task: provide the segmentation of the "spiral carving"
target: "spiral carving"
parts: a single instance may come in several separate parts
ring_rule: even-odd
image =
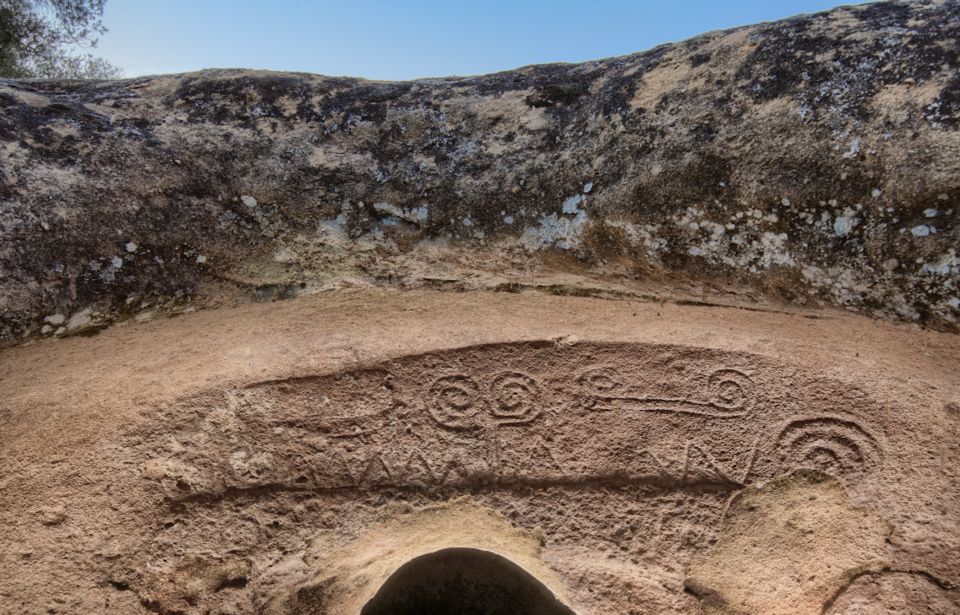
[[[826,416],[822,417],[796,419],[787,424],[778,435],[777,444],[782,460],[792,468],[804,467],[816,469],[838,477],[850,477],[871,471],[882,465],[883,455],[881,448],[875,437],[854,421],[844,418]]]
[[[577,382],[590,393],[597,394],[612,394],[623,387],[623,380],[619,373],[612,367],[600,367],[588,371],[584,373],[577,378]]]
[[[577,378],[577,382],[581,389],[580,404],[586,408],[597,409],[599,398],[618,395],[624,386],[624,382],[620,374],[612,367],[599,367],[588,371],[582,374]]]
[[[527,423],[535,419],[540,412],[541,392],[537,382],[529,376],[520,372],[506,371],[496,375],[491,384],[491,389],[494,401],[493,406],[493,414],[501,424],[514,424]]]
[[[753,383],[751,379],[740,371],[729,369],[720,369],[712,373],[708,379],[708,385],[711,392],[710,403],[716,410],[745,413],[752,409],[753,401]]]
[[[480,426],[478,414],[487,409],[487,403],[480,391],[479,385],[470,377],[462,374],[457,374],[440,377],[430,386],[428,410],[433,419],[442,426],[454,429],[472,429]]]

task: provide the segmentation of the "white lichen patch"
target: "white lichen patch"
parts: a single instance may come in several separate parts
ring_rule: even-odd
[[[764,232],[761,236],[759,244],[759,264],[763,267],[767,268],[777,265],[795,265],[794,260],[786,246],[788,235],[785,233]]]
[[[583,231],[587,221],[587,212],[580,211],[574,218],[567,218],[553,213],[541,215],[539,226],[525,228],[520,240],[521,244],[529,250],[535,250],[547,247],[553,247],[563,250],[568,250],[576,247],[580,244]]]
[[[842,155],[843,158],[852,158],[859,154],[861,148],[860,139],[856,137],[850,140],[848,149]]]
[[[376,211],[398,219],[417,224],[421,224],[427,220],[429,216],[429,211],[427,205],[422,205],[412,208],[402,208],[387,202],[377,202],[372,205]]]
[[[789,240],[787,233],[766,230],[767,224],[776,222],[778,218],[775,214],[767,214],[757,209],[737,212],[731,216],[731,222],[723,223],[709,218],[703,210],[691,206],[671,221],[672,225],[686,236],[685,254],[701,258],[710,263],[756,272],[780,266],[795,266],[796,262],[788,246]],[[604,224],[624,230],[632,245],[645,248],[648,258],[658,259],[669,243],[658,225],[640,225],[618,220],[607,220]]]
[[[951,248],[948,252],[942,255],[935,261],[924,263],[921,269],[921,273],[927,273],[942,276],[948,276],[960,273],[960,259],[958,259],[955,249]]]
[[[630,244],[635,247],[642,247],[645,251],[647,255],[655,260],[659,258],[659,254],[663,252],[667,247],[666,240],[658,236],[661,226],[652,224],[641,225],[623,220],[611,219],[605,219],[604,225],[624,231]]]
[[[583,196],[578,194],[564,200],[562,204],[562,212],[565,214],[569,214],[574,215],[580,212],[579,206],[584,199]]]
[[[859,220],[856,215],[856,211],[848,207],[844,210],[843,214],[835,218],[833,225],[834,233],[839,237],[843,237],[849,235],[852,230],[858,225]]]
[[[56,314],[49,315],[44,318],[44,321],[49,324],[54,326],[58,326],[63,325],[66,320],[65,314],[59,313],[54,313]]]
[[[578,246],[588,217],[583,207],[588,198],[581,193],[567,198],[561,204],[561,216],[554,213],[540,215],[540,224],[536,227],[526,227],[520,240],[521,244],[528,249],[539,249],[545,247],[554,247],[558,249],[568,250]],[[514,220],[511,215],[509,224]]]

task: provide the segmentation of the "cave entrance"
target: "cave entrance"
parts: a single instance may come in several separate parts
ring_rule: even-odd
[[[376,594],[363,607],[361,615],[534,615],[574,615],[573,611],[563,605],[543,583],[509,560],[491,552],[468,548],[450,548],[417,557],[406,563],[387,579]]]

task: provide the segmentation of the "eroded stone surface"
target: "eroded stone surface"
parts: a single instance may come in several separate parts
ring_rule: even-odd
[[[747,613],[818,615],[838,590],[864,572],[882,570],[890,566],[890,554],[887,542],[892,527],[879,513],[854,507],[849,501],[840,482],[824,474],[801,469],[790,475],[767,484],[757,484],[741,492],[730,501],[716,545],[692,563],[687,580],[688,587],[703,598],[704,614],[731,615]],[[811,436],[811,446],[820,447],[820,453],[832,457],[829,436]]]
[[[304,297],[281,303],[216,310],[155,322],[114,327],[95,337],[47,340],[1,351],[0,471],[0,594],[13,612],[182,613],[306,613],[345,598],[361,604],[384,576],[424,549],[475,548],[500,554],[539,579],[578,614],[698,613],[711,593],[696,589],[697,563],[744,537],[724,529],[725,512],[755,489],[803,467],[832,475],[810,515],[855,510],[883,516],[883,560],[870,571],[919,575],[941,590],[931,598],[950,599],[959,578],[957,448],[957,336],[845,317],[812,319],[791,315],[690,306],[659,306],[567,297],[379,291]],[[877,596],[880,605],[915,604],[926,585],[880,582],[881,595],[864,576],[818,575],[816,591],[793,593],[795,608],[849,608]],[[758,564],[724,578],[726,588],[757,587],[784,555],[768,532],[756,532]],[[846,573],[849,542],[821,558]],[[836,506],[834,479],[843,482],[844,506]],[[445,514],[462,506],[479,516]]]
[[[868,573],[858,576],[836,599],[827,611],[827,615],[891,615],[903,613],[928,613],[932,615],[945,615],[960,611],[960,593],[954,588],[944,587],[943,582],[920,573],[903,571],[890,571],[878,573]]]
[[[773,477],[798,465],[819,468],[841,477],[863,477],[882,470],[888,453],[883,429],[870,425],[871,401],[847,382],[783,380],[780,367],[746,356],[729,356],[679,348],[579,344],[558,349],[552,341],[451,350],[319,378],[300,378],[260,384],[186,401],[164,417],[164,423],[187,427],[159,435],[169,456],[140,455],[153,458],[147,470],[177,498],[192,501],[221,497],[227,492],[262,488],[335,492],[373,487],[473,489],[499,485],[570,486],[651,484],[667,488],[706,485],[728,490]],[[204,447],[168,450],[166,439],[202,435]],[[792,399],[770,403],[789,389]]]
[[[823,302],[953,329],[958,321],[960,158],[960,82],[957,70],[960,5],[954,0],[876,3],[703,36],[629,56],[581,64],[537,66],[486,76],[387,83],[299,74],[219,71],[101,83],[1,82],[0,121],[0,336],[59,335],[93,330],[119,316],[239,298],[265,300],[348,284],[512,289],[537,283],[537,274],[574,271],[621,281],[679,279],[722,297],[720,283],[746,285],[769,297],[805,305]],[[73,330],[42,322],[49,314],[80,315]]]
[[[393,573],[428,550],[479,549],[510,560],[581,615],[801,612],[840,614],[956,611],[960,569],[960,346],[955,335],[781,304],[828,303],[949,329],[958,325],[958,48],[960,4],[950,0],[873,4],[708,35],[634,55],[577,65],[531,67],[489,76],[383,83],[305,75],[220,71],[102,83],[0,82],[0,339],[35,334],[54,337],[0,350],[0,610],[16,613],[356,613]],[[370,285],[511,291],[464,293],[344,289]],[[621,301],[520,293],[528,288]]]
[[[920,485],[905,484],[920,434],[903,433],[895,428],[896,403],[881,405],[857,384],[754,356],[666,346],[536,342],[473,347],[407,357],[323,376],[273,380],[191,397],[159,413],[148,431],[135,433],[116,443],[117,464],[139,469],[143,487],[163,500],[156,523],[166,528],[111,564],[109,577],[163,612],[174,612],[188,602],[208,608],[221,602],[213,586],[232,559],[207,567],[193,586],[177,580],[196,563],[171,554],[214,551],[228,530],[233,551],[257,560],[278,550],[289,555],[246,579],[255,602],[281,604],[314,575],[325,596],[340,595],[330,583],[357,584],[365,572],[319,574],[331,565],[331,546],[371,532],[370,526],[404,511],[381,509],[386,502],[403,502],[417,508],[469,493],[476,506],[492,509],[525,531],[541,533],[546,545],[536,559],[556,566],[576,607],[591,613],[623,613],[624,604],[649,604],[664,612],[689,612],[696,603],[683,584],[704,598],[708,610],[719,604],[729,612],[775,612],[816,612],[858,572],[883,569],[893,560],[887,541],[895,527],[874,513],[853,509],[837,479],[894,521],[948,510],[943,534],[901,538],[900,562],[912,561],[929,570],[956,570],[956,554],[925,555],[926,544],[956,540],[956,503],[946,502],[956,488],[947,477]],[[757,488],[798,468],[816,469],[837,478],[806,474]],[[785,544],[784,522],[809,544]],[[629,581],[638,573],[655,581],[649,585]],[[315,546],[300,553],[292,546],[303,540]],[[370,549],[362,550],[361,559],[379,559]],[[173,568],[157,575],[158,560]],[[165,595],[157,587],[180,587]]]
[[[360,535],[334,530],[317,535],[306,553],[294,554],[264,572],[264,577],[274,577],[275,586],[266,582],[256,598],[266,614],[310,613],[310,603],[322,603],[329,612],[358,613],[388,579],[412,559],[449,549],[472,549],[506,558],[523,569],[561,599],[565,599],[563,581],[541,561],[542,535],[520,531],[504,518],[463,498],[446,503],[415,509],[401,505],[396,507],[383,523],[365,529]],[[301,583],[291,586],[291,572],[304,578]]]

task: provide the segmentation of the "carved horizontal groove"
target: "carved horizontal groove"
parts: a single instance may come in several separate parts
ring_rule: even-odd
[[[640,487],[652,489],[658,492],[683,491],[693,493],[727,493],[742,489],[743,485],[732,481],[720,479],[713,480],[700,478],[686,481],[661,477],[630,477],[614,476],[560,477],[552,479],[536,479],[520,481],[482,481],[444,485],[355,485],[335,487],[315,487],[280,483],[246,486],[229,486],[220,491],[202,491],[175,498],[166,498],[165,503],[172,507],[194,503],[211,506],[223,501],[247,499],[258,499],[284,493],[296,495],[317,496],[337,494],[357,494],[375,491],[382,491],[421,493],[482,493],[494,491],[523,491],[533,489],[559,488],[586,491]]]
[[[597,397],[598,405],[591,406],[593,410],[604,411],[624,410],[628,411],[665,412],[689,414],[715,418],[734,418],[746,416],[748,411],[730,412],[710,402],[704,402],[682,399],[666,399],[650,397]]]

